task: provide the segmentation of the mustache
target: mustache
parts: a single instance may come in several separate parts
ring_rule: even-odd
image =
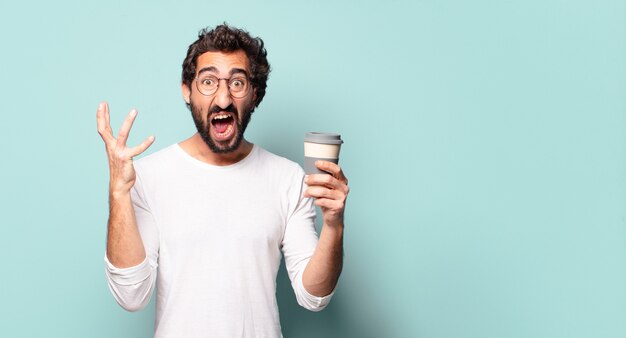
[[[225,108],[221,108],[220,106],[216,105],[212,106],[209,111],[209,114],[217,113],[222,112],[226,112],[237,113],[237,110],[233,104],[230,104],[229,106]]]

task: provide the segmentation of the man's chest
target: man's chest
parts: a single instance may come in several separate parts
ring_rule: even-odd
[[[224,179],[220,180],[193,181],[185,184],[165,185],[158,187],[153,195],[152,207],[160,233],[161,247],[173,247],[193,250],[209,246],[223,250],[230,250],[233,246],[263,249],[272,248],[278,250],[282,239],[287,216],[288,202],[282,191],[258,181],[244,182]]]

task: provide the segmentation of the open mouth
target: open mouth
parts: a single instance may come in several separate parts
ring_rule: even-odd
[[[218,140],[228,139],[234,131],[234,127],[235,121],[233,114],[228,112],[220,112],[214,114],[210,117],[210,121],[214,135]]]

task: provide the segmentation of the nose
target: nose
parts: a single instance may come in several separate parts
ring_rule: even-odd
[[[232,98],[229,91],[228,85],[228,81],[227,81],[223,79],[220,79],[220,85],[219,85],[216,93],[215,94],[215,104],[220,107],[220,108],[225,109],[231,105],[232,103]],[[225,81],[223,83],[222,80],[223,80]]]

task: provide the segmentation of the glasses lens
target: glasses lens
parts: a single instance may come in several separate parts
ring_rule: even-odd
[[[244,77],[234,77],[229,80],[228,84],[230,93],[233,97],[240,98],[246,95],[249,87],[248,80]]]
[[[197,85],[198,89],[202,94],[207,95],[212,95],[217,89],[219,84],[219,80],[215,76],[209,75],[204,75],[206,76],[202,76],[197,79]]]

